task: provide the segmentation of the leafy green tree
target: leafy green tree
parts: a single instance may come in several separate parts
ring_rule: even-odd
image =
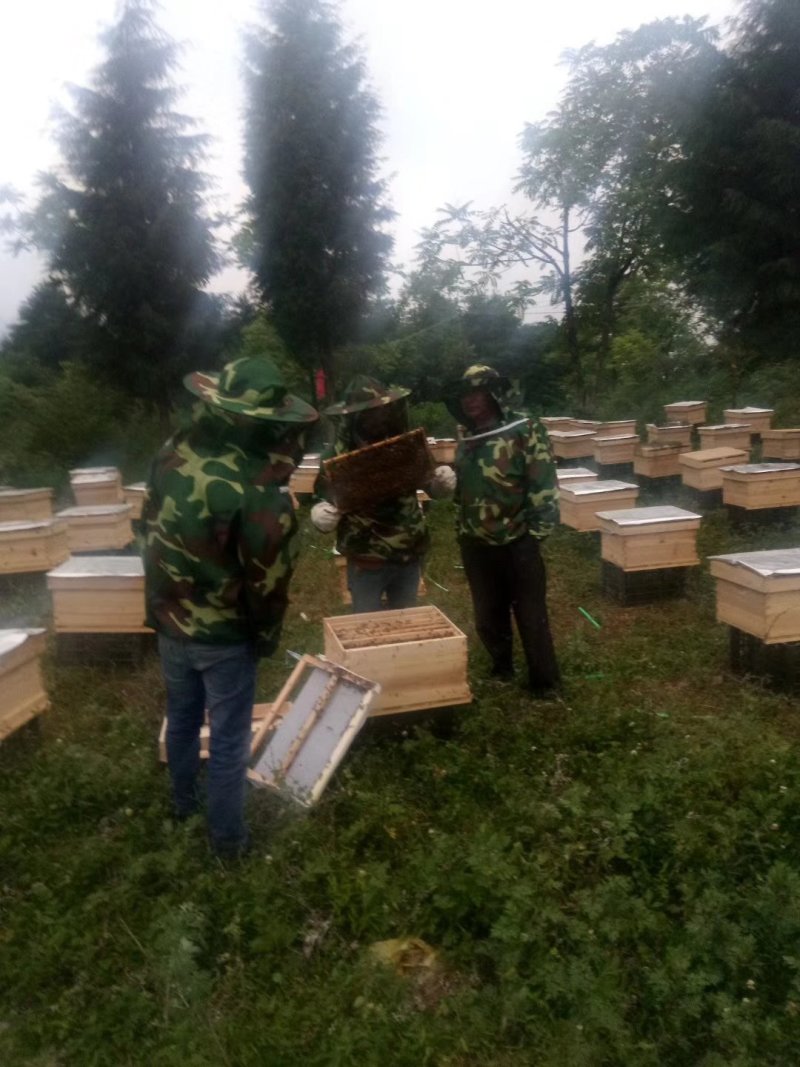
[[[73,110],[59,113],[55,132],[63,162],[58,171],[42,176],[43,195],[37,208],[27,219],[30,241],[46,251],[50,276],[60,284],[86,323],[89,343],[99,370],[129,393],[165,408],[171,390],[195,360],[198,343],[208,336],[210,305],[200,290],[217,265],[211,225],[203,209],[207,180],[198,168],[208,140],[194,131],[194,122],[173,109],[179,92],[170,81],[178,56],[177,46],[156,27],[151,0],[124,0],[117,22],[101,36],[106,55],[94,72],[91,87],[71,87]]]
[[[248,40],[245,175],[250,193],[245,205],[247,221],[239,243],[243,259],[253,270],[258,288],[279,333],[294,357],[310,370],[320,366],[332,377],[335,348],[358,339],[359,323],[371,295],[381,292],[392,240],[383,227],[393,215],[386,202],[386,183],[379,175],[379,104],[367,84],[364,61],[357,47],[345,41],[336,5],[328,0],[273,0],[264,7],[265,24],[251,32]]]
[[[55,370],[68,360],[80,360],[86,356],[86,325],[84,319],[58,283],[48,280],[39,284],[20,308],[17,321],[10,329],[8,335],[0,346],[0,354],[7,366],[12,363],[16,370],[14,376],[19,381],[23,374],[40,375],[43,370]]]

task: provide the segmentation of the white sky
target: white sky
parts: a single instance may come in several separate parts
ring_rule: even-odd
[[[735,0],[516,0],[353,0],[343,0],[342,13],[353,36],[358,35],[366,52],[371,79],[384,108],[386,172],[392,174],[391,199],[398,216],[395,225],[395,261],[410,265],[420,229],[433,223],[438,206],[470,200],[484,207],[507,200],[519,161],[516,138],[526,121],[540,120],[555,103],[566,74],[558,62],[562,51],[594,40],[606,44],[620,31],[653,19],[688,14],[718,24],[737,10]],[[65,100],[64,83],[85,84],[100,56],[96,33],[115,18],[116,0],[4,0],[0,38],[0,185],[10,183],[23,193],[31,191],[37,171],[47,168],[57,158],[47,130],[52,104]],[[240,31],[256,10],[255,0],[162,0],[161,26],[186,45],[180,80],[188,90],[181,105],[216,141],[207,169],[217,178],[218,207],[232,210],[244,194],[240,178],[242,90],[240,76]],[[0,247],[0,331],[16,318],[16,310],[40,276],[41,266],[34,256],[13,258]],[[243,278],[230,269],[213,281],[215,290],[236,291]]]

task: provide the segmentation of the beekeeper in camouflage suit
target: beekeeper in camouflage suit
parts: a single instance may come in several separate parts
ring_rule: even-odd
[[[553,646],[546,603],[546,572],[539,546],[558,522],[558,494],[555,465],[546,432],[537,419],[505,410],[502,399],[510,384],[489,366],[469,366],[445,403],[468,433],[458,446],[455,463],[456,478],[457,534],[465,572],[470,588],[478,634],[492,660],[492,675],[501,679],[513,677],[512,636],[512,613],[515,619],[526,659],[529,688],[538,695],[550,694],[559,683],[559,671]]]
[[[368,510],[341,513],[334,503],[330,485],[323,469],[314,487],[318,499],[311,512],[312,523],[322,532],[337,531],[337,549],[346,558],[348,587],[351,594],[353,611],[357,613],[410,607],[416,604],[420,575],[429,540],[425,517],[413,492],[380,502]],[[408,431],[407,397],[411,391],[404,388],[388,388],[370,376],[357,375],[344,390],[343,399],[323,412],[336,421],[335,443],[323,456],[323,460],[370,445]],[[444,466],[436,469],[431,483],[424,487],[433,496],[451,492],[456,482],[452,468]]]
[[[211,733],[207,780],[208,829],[212,848],[221,856],[238,856],[247,846],[247,829],[244,814],[245,784],[258,657],[275,652],[288,602],[288,587],[295,563],[297,522],[286,482],[302,453],[304,431],[319,418],[315,409],[287,392],[277,368],[266,358],[243,358],[226,365],[220,374],[196,372],[183,382],[198,399],[190,427],[175,434],[163,447],[153,463],[143,513],[146,528],[145,573],[147,624],[156,630],[167,692],[167,751],[176,817],[184,819],[198,810],[199,734],[207,709]]]

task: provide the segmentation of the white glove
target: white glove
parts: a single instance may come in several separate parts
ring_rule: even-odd
[[[321,501],[314,505],[311,510],[310,515],[311,521],[317,530],[324,533],[329,533],[336,529],[341,518],[341,513],[337,507],[325,501]]]
[[[426,489],[429,496],[434,499],[439,499],[451,496],[454,493],[456,485],[456,474],[452,467],[445,465],[440,465],[435,470],[433,476]]]

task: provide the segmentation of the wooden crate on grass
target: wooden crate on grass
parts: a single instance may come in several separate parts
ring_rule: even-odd
[[[556,472],[559,487],[580,482],[584,482],[597,480],[598,476],[597,472],[584,467],[569,467],[565,468],[558,468]]]
[[[578,429],[570,430],[553,430],[549,432],[550,440],[554,456],[561,459],[583,459],[593,457],[593,447],[596,435],[594,430]]]
[[[687,451],[687,446],[680,444],[639,444],[634,453],[634,473],[650,479],[680,477],[681,469],[679,462],[679,456]]]
[[[126,548],[133,539],[131,520],[132,509],[130,504],[110,504],[108,505],[78,506],[65,509],[57,513],[56,518],[66,523],[69,548],[72,553],[78,552],[116,550]]]
[[[748,426],[751,436],[757,436],[770,429],[774,413],[774,409],[761,408],[749,406],[739,409],[725,409],[723,413],[725,422],[731,424],[744,424]]]
[[[46,571],[67,559],[70,553],[66,524],[54,519],[29,522],[10,522],[0,523],[0,574],[20,574]]]
[[[24,489],[10,488],[0,488],[0,523],[6,522],[47,520],[52,518],[52,505],[53,489],[44,487]]]
[[[77,507],[83,507],[120,504],[123,500],[120,470],[114,467],[80,468],[70,471],[70,484]]]
[[[707,401],[680,401],[664,405],[665,418],[667,423],[679,423],[697,425],[705,423],[707,416]]]
[[[295,469],[289,479],[289,487],[293,495],[302,494],[312,494],[320,470],[321,458],[321,453],[307,453],[302,458],[300,463]]]
[[[598,479],[594,481],[560,485],[560,522],[584,533],[600,530],[600,523],[597,517],[597,512],[603,510],[635,507],[640,487],[632,483],[613,479],[609,480]]]
[[[467,638],[436,606],[428,605],[405,609],[324,618],[324,650],[327,658],[366,678],[380,683],[382,691],[371,707],[370,715],[381,715],[469,703],[472,698],[467,679]]]
[[[709,557],[711,575],[716,579],[716,610],[717,620],[758,638],[766,644],[774,644],[800,642],[800,547],[718,555]]]
[[[751,510],[800,506],[800,463],[770,463],[746,464],[728,465],[721,467],[723,500],[724,504]]]
[[[324,468],[330,480],[334,501],[341,511],[356,511],[384,500],[415,492],[430,480],[434,466],[424,431],[420,428],[324,461]]]
[[[258,703],[253,706],[251,726],[251,734],[254,738],[265,721],[271,721],[273,704],[269,703]],[[208,759],[210,746],[210,728],[206,712],[206,719],[200,730],[200,759]],[[167,763],[167,746],[166,742],[167,720],[165,716],[162,723],[158,739],[159,762]]]
[[[675,444],[690,448],[692,444],[692,437],[693,425],[686,423],[676,423],[663,426],[652,424],[647,424],[647,443],[652,445],[667,444]]]
[[[777,429],[765,430],[761,432],[762,446],[762,457],[766,459],[789,460],[800,461],[800,428],[793,428],[789,429]]]
[[[685,452],[678,457],[682,481],[687,486],[702,492],[722,489],[722,466],[746,462],[749,456],[749,451],[727,447],[716,447],[716,448]]]
[[[41,629],[0,629],[0,742],[31,719],[49,707],[49,703],[42,679],[40,659],[45,647],[45,631]]]
[[[598,512],[601,531],[601,557],[626,572],[664,569],[676,567],[684,568],[699,565],[696,542],[702,516],[670,505]]]
[[[150,629],[144,625],[145,612],[143,560],[137,556],[109,556],[74,556],[48,573],[47,582],[52,597],[54,626],[56,631],[62,633],[147,633]]]
[[[428,445],[434,460],[436,464],[445,465],[453,465],[455,461],[455,457],[458,443],[455,438],[428,438]]]
[[[751,442],[751,434],[749,426],[745,424],[726,424],[706,425],[698,427],[698,432],[700,443],[700,451],[724,446],[746,451],[749,457]]]
[[[597,439],[601,439],[611,437],[619,437],[623,436],[636,435],[636,419],[631,420],[620,420],[603,422],[597,427],[596,434]]]
[[[131,509],[130,517],[132,521],[139,522],[142,516],[142,512],[147,486],[145,482],[140,482],[124,486],[122,490],[123,496],[123,503],[130,505]]]
[[[596,463],[605,466],[620,464],[632,464],[634,460],[635,449],[639,443],[639,438],[634,434],[623,434],[603,437],[596,436],[593,447],[593,456]]]

